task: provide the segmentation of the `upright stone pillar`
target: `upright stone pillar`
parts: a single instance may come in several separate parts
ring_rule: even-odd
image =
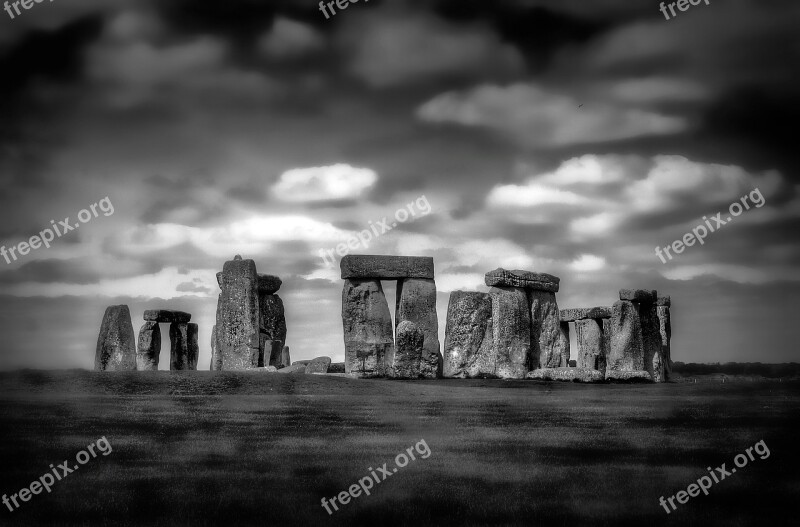
[[[158,323],[153,321],[146,321],[140,330],[138,338],[138,343],[136,359],[136,369],[140,371],[154,371],[158,370],[158,366],[161,347],[161,331]]]
[[[280,367],[281,361],[282,349],[286,341],[287,330],[283,300],[276,294],[282,284],[281,279],[274,275],[258,274],[258,283],[260,318],[260,326],[259,365],[264,366],[271,366]]]
[[[387,376],[394,378],[398,378],[413,379],[423,377],[421,369],[423,362],[425,333],[415,324],[411,321],[405,320],[400,323],[396,329],[396,339],[395,352],[390,365],[387,368]]]
[[[569,323],[562,320],[559,325],[561,334],[560,339],[559,339],[564,349],[562,353],[568,365],[572,362],[569,358],[571,354],[570,339],[570,332]]]
[[[645,301],[638,303],[639,315],[642,332],[642,340],[644,356],[645,369],[652,377],[654,382],[664,382],[666,379],[665,367],[662,352],[661,338],[656,303],[656,292],[653,290],[653,297],[652,301]]]
[[[438,336],[438,316],[436,306],[436,285],[433,279],[407,278],[398,281],[397,287],[395,319],[397,328],[404,321],[412,322],[424,335],[423,351],[419,367],[419,376],[423,378],[438,378],[442,376],[443,370],[443,363]]]
[[[197,367],[199,355],[199,329],[197,323],[189,323],[187,326],[187,370],[197,370]]]
[[[225,263],[222,273],[222,291],[218,305],[216,319],[218,352],[222,359],[222,370],[250,370],[258,367],[260,350],[260,315],[258,297],[258,278],[254,261],[250,259],[244,260],[238,254],[234,259]]]
[[[647,377],[658,382],[664,380],[660,372],[660,337],[658,333],[655,311],[656,292],[643,290],[620,290],[620,299],[612,308],[612,315],[610,325],[610,343],[606,374],[606,378],[620,378],[615,372],[644,372],[640,377]]]
[[[603,351],[602,338],[603,340],[601,321],[594,319],[585,319],[575,321],[576,329],[576,338],[578,349],[577,368],[588,368],[605,372],[605,357]]]
[[[493,340],[492,302],[489,294],[477,292],[454,291],[450,295],[447,314],[443,363],[443,377],[471,378],[495,375],[495,358]]]
[[[346,373],[361,377],[375,377],[386,376],[386,357],[392,358],[394,354],[393,329],[388,305],[380,281],[376,279],[345,279],[342,297],[342,313],[344,336]]]
[[[661,342],[662,357],[665,369],[665,380],[668,380],[672,372],[671,347],[671,317],[670,312],[671,300],[669,296],[658,297],[657,304],[657,316],[659,323],[659,330]]]
[[[283,346],[282,350],[281,361],[281,366],[279,367],[286,367],[291,366],[290,350],[289,346]]]
[[[492,304],[493,344],[495,359],[494,375],[501,378],[516,379],[523,379],[528,372],[531,358],[531,313],[528,301],[528,297],[524,289],[517,287],[499,287],[491,287],[489,292]]]
[[[222,357],[219,352],[219,348],[217,340],[216,324],[212,328],[211,343],[211,358],[210,371],[217,371],[222,370]]]
[[[188,323],[170,323],[169,333],[171,346],[171,353],[170,371],[190,370],[189,349],[189,334]]]
[[[95,371],[136,371],[136,347],[134,333],[129,309],[127,305],[108,306],[105,311],[97,341],[95,360]]]

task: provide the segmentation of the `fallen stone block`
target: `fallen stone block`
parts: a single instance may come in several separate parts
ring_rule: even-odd
[[[272,366],[268,366],[264,367],[259,367],[254,369],[257,371],[268,373],[276,373],[279,371],[276,367]]]
[[[620,300],[622,300],[640,303],[646,303],[648,304],[655,303],[657,299],[657,291],[653,290],[646,290],[620,289],[619,294]]]
[[[538,273],[520,270],[507,270],[499,268],[486,273],[485,278],[485,285],[492,287],[517,287],[530,290],[536,290],[552,292],[558,292],[560,279],[552,275],[544,273]]]
[[[316,373],[327,373],[330,365],[331,361],[330,357],[322,356],[324,357],[318,357],[310,361],[306,366],[305,373],[309,374]]]
[[[296,364],[291,366],[276,370],[278,373],[291,374],[306,374],[306,365],[300,364]]]
[[[95,371],[135,371],[137,367],[137,357],[135,339],[130,312],[127,305],[108,306],[104,314],[96,346],[95,365]]]
[[[339,363],[331,363],[331,364],[328,369],[328,373],[331,374],[345,374],[345,365],[344,361]]]
[[[559,367],[555,368],[537,369],[528,373],[525,378],[537,380],[558,381],[590,383],[596,383],[605,381],[605,375],[600,371],[588,368]]]
[[[451,378],[470,378],[495,375],[495,356],[493,347],[492,304],[490,295],[486,293],[461,291],[455,291],[450,294],[447,315],[443,363],[443,376]]]
[[[432,257],[400,256],[372,255],[347,255],[340,261],[341,279],[363,279],[370,278],[387,280],[409,278],[434,279],[434,262]]]
[[[301,361],[296,361],[291,364],[292,365],[304,365],[304,366],[308,365],[311,361],[312,360],[299,360]]]
[[[170,310],[156,309],[158,310],[146,310],[143,317],[145,321],[151,321],[161,323],[188,323],[191,319],[191,314],[185,312]]]
[[[574,322],[579,320],[592,319],[606,319],[611,318],[611,307],[594,307],[592,308],[582,308],[560,309],[560,318],[562,322]]]

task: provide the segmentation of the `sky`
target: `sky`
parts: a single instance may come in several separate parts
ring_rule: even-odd
[[[255,260],[259,272],[281,276],[292,359],[344,358],[338,244],[352,242],[347,253],[433,256],[435,260],[440,337],[443,343],[448,299],[454,290],[487,291],[483,274],[498,267],[550,273],[561,278],[560,308],[612,305],[621,288],[655,289],[672,298],[672,359],[687,362],[796,362],[799,328],[792,323],[800,289],[800,149],[796,148],[800,75],[800,4],[793,0],[712,0],[666,18],[655,1],[515,0],[362,0],[326,16],[313,1],[63,0],[39,3],[13,17],[0,11],[0,245],[14,247],[66,218],[78,227],[25,254],[0,260],[0,368],[92,368],[98,331],[106,305],[128,304],[137,334],[145,308],[188,310],[199,325],[201,369],[208,369],[218,290],[215,275],[236,253]],[[654,249],[671,245],[718,215],[726,224],[662,262]],[[160,369],[169,368],[168,328],[164,327]],[[379,235],[364,245],[352,236],[374,226]],[[729,221],[731,204],[747,196],[749,206]],[[395,284],[383,283],[393,311]],[[416,212],[396,222],[397,210]]]

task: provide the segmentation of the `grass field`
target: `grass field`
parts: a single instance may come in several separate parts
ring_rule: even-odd
[[[31,371],[0,374],[0,453],[3,463],[1,493],[12,495],[66,459],[73,465],[76,453],[105,435],[114,450],[109,456],[99,456],[54,485],[51,494],[37,494],[12,513],[2,505],[0,525],[260,525],[520,525],[607,526],[702,525],[797,525],[797,499],[800,494],[800,382],[759,382],[640,385],[600,385],[488,380],[395,381],[262,373],[162,372],[100,373],[76,371],[47,372]],[[771,452],[769,459],[757,459],[667,516],[657,498],[673,495],[707,473],[706,466],[733,465],[733,457],[763,438]],[[368,467],[394,466],[395,456],[423,439],[431,449],[430,457],[413,462],[330,516],[320,504],[369,474]]]

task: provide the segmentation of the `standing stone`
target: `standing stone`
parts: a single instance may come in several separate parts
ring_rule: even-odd
[[[260,295],[267,295],[276,293],[280,288],[282,284],[282,280],[276,276],[258,273],[258,289]]]
[[[612,318],[610,319],[611,337],[609,353],[606,359],[607,364],[606,375],[609,379],[609,371],[641,371],[645,369],[641,325],[637,307],[632,301],[621,300],[614,303],[612,310]]]
[[[266,340],[264,343],[264,352],[263,356],[264,366],[272,366],[278,368],[284,364],[282,363],[283,357],[283,342],[276,340]]]
[[[603,335],[602,344],[602,348],[604,360],[604,368],[607,367],[607,358],[610,353],[610,347],[612,336],[612,329],[611,318],[603,319],[601,324]]]
[[[665,374],[665,380],[668,379],[672,372],[671,347],[671,338],[670,301],[669,297],[659,297],[657,308],[657,316],[659,324],[659,330],[661,342],[662,358],[664,362]]]
[[[531,318],[531,331],[530,335],[532,352],[532,361],[529,369],[567,367],[569,359],[569,341],[561,331],[560,313],[554,292],[539,290],[528,290]]]
[[[217,336],[216,325],[212,326],[211,345],[211,362],[210,371],[217,371],[222,370],[222,357],[219,352],[219,348],[217,340]]]
[[[281,366],[278,368],[283,367],[287,367],[291,365],[290,350],[291,349],[287,346],[283,346],[282,350],[281,361]]]
[[[222,358],[222,370],[246,370],[258,367],[260,344],[260,336],[258,290],[258,279],[254,260],[243,260],[239,257],[225,263],[222,278],[222,292],[219,300],[216,319],[218,352]]]
[[[260,343],[259,362],[265,366],[269,365],[276,366],[280,363],[282,348],[286,341],[287,330],[283,300],[276,294],[259,294],[260,322]],[[280,346],[277,357],[274,356],[275,346]],[[263,282],[268,275],[261,275],[260,280]]]
[[[376,279],[345,279],[342,297],[342,313],[344,336],[346,373],[361,377],[380,377],[386,375],[386,356],[393,356],[393,333],[390,311],[380,281]]]
[[[199,329],[197,323],[189,323],[187,326],[187,370],[197,370],[197,367],[199,355]]]
[[[604,372],[605,368],[605,360],[602,341],[603,339],[601,321],[590,319],[576,321],[576,338],[578,350],[577,368],[587,368]]]
[[[136,369],[140,371],[154,371],[158,370],[159,357],[161,348],[161,333],[159,323],[151,321],[146,321],[139,331],[136,361]]]
[[[171,323],[169,332],[171,347],[171,356],[170,371],[189,370],[190,361],[189,360],[189,332],[187,323]]]
[[[321,373],[327,373],[330,365],[331,361],[330,357],[322,356],[324,357],[318,357],[309,362],[306,366],[305,372],[306,374]]]
[[[477,292],[455,291],[450,294],[447,315],[443,363],[443,377],[459,377],[457,378],[488,376],[495,375],[495,357],[493,351],[492,304],[490,294]]]
[[[442,376],[443,370],[443,361],[440,350],[440,343],[438,337],[438,316],[436,306],[436,287],[434,279],[407,278],[397,282],[396,308],[395,316],[397,326],[404,321],[411,321],[424,333],[424,346],[423,353],[419,367],[419,376],[423,378],[438,378]]]
[[[519,379],[524,378],[529,369],[531,357],[531,311],[528,301],[528,297],[524,289],[515,287],[492,287],[489,292],[492,304],[493,345],[496,359],[495,363],[494,374],[500,378]]]
[[[95,371],[135,371],[137,366],[135,337],[129,309],[127,305],[108,306],[104,314],[96,346]]]
[[[387,372],[389,377],[398,378],[419,378],[422,372],[420,371],[423,360],[425,333],[413,322],[406,320],[400,323],[396,329],[396,337],[395,352]]]
[[[573,363],[577,364],[577,361],[568,359],[571,355],[570,338],[570,332],[569,323],[562,320],[559,325],[561,334],[560,341],[560,345],[563,346],[564,352],[564,356],[563,360],[566,360],[567,365],[571,365]]]

